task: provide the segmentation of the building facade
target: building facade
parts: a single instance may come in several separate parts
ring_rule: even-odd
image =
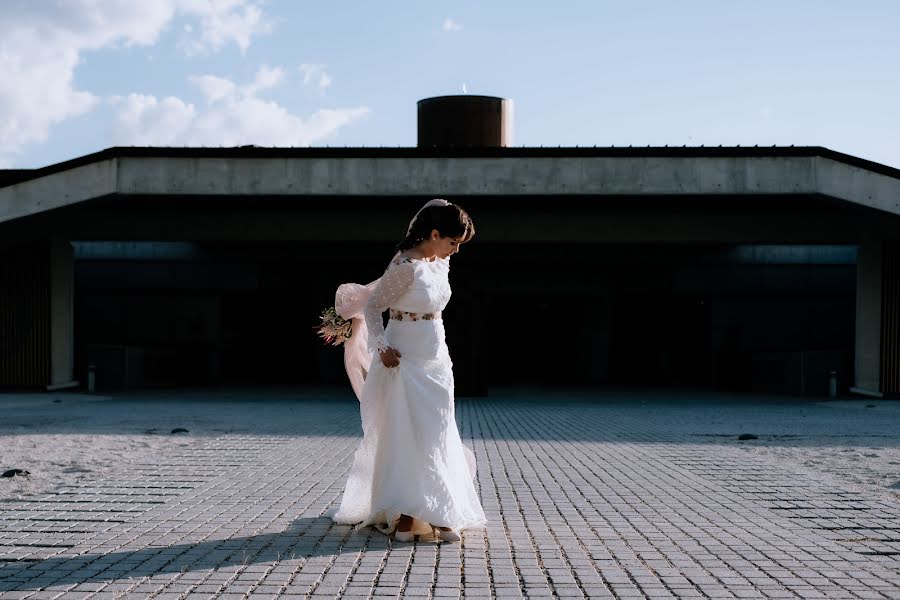
[[[834,379],[841,392],[886,395],[900,394],[900,171],[819,147],[725,148],[241,148],[114,148],[41,169],[0,172],[0,388],[83,387],[91,366],[99,388],[181,385],[314,384],[342,382],[340,351],[320,345],[311,329],[340,282],[369,282],[381,274],[412,213],[427,199],[441,196],[464,206],[476,220],[476,237],[452,259],[453,296],[445,316],[459,394],[483,395],[494,385],[654,385],[827,394]]]

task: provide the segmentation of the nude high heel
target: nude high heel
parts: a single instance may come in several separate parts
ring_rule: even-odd
[[[415,534],[411,531],[407,531],[403,532],[394,532],[394,540],[400,542],[411,542],[415,539]]]
[[[415,533],[413,529],[415,523],[413,520],[410,525],[410,529],[406,531],[400,531],[395,528],[394,535],[394,539],[399,542],[412,542],[415,537]],[[399,528],[399,522],[398,525]]]

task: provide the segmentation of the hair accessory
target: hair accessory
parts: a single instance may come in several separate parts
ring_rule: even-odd
[[[422,210],[430,206],[447,206],[451,203],[444,199],[432,199],[422,206],[419,210],[414,216],[410,222],[407,231],[407,236],[412,231],[413,226]]]

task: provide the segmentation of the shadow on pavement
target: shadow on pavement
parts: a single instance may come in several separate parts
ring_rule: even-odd
[[[900,444],[894,425],[900,417],[900,402],[891,400],[837,399],[666,388],[559,387],[555,388],[507,388],[492,390],[488,397],[457,397],[457,412],[464,435],[471,438],[550,441],[704,443],[738,443],[738,436],[747,433],[758,435],[757,444],[839,446],[853,439],[864,439],[867,445],[894,447]],[[361,437],[358,404],[348,386],[329,388],[234,388],[131,391],[102,397],[85,394],[0,394],[0,435],[54,434],[133,435],[168,436],[174,428],[187,428],[192,436],[218,436],[228,434],[299,437],[316,436]]]
[[[159,574],[188,572],[198,570],[273,562],[281,560],[302,559],[318,556],[330,556],[340,553],[343,546],[351,546],[357,549],[365,547],[372,535],[384,538],[383,544],[387,545],[387,538],[370,527],[355,532],[352,526],[334,524],[329,517],[298,518],[283,532],[155,547],[119,551],[106,554],[85,554],[36,560],[0,562],[0,592],[13,591],[39,590],[49,586],[86,583],[106,582],[129,579],[135,580]]]

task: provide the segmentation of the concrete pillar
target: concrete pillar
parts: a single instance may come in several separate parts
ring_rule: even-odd
[[[69,240],[51,239],[50,245],[50,384],[47,388],[54,389],[74,385],[74,251]]]
[[[886,395],[900,398],[900,240],[885,240],[882,258],[882,272],[881,293],[882,297],[881,334],[881,392]]]
[[[882,321],[882,269],[883,241],[879,239],[868,239],[860,243],[857,264],[856,323],[855,340],[855,386],[851,391],[881,395],[881,343]]]

